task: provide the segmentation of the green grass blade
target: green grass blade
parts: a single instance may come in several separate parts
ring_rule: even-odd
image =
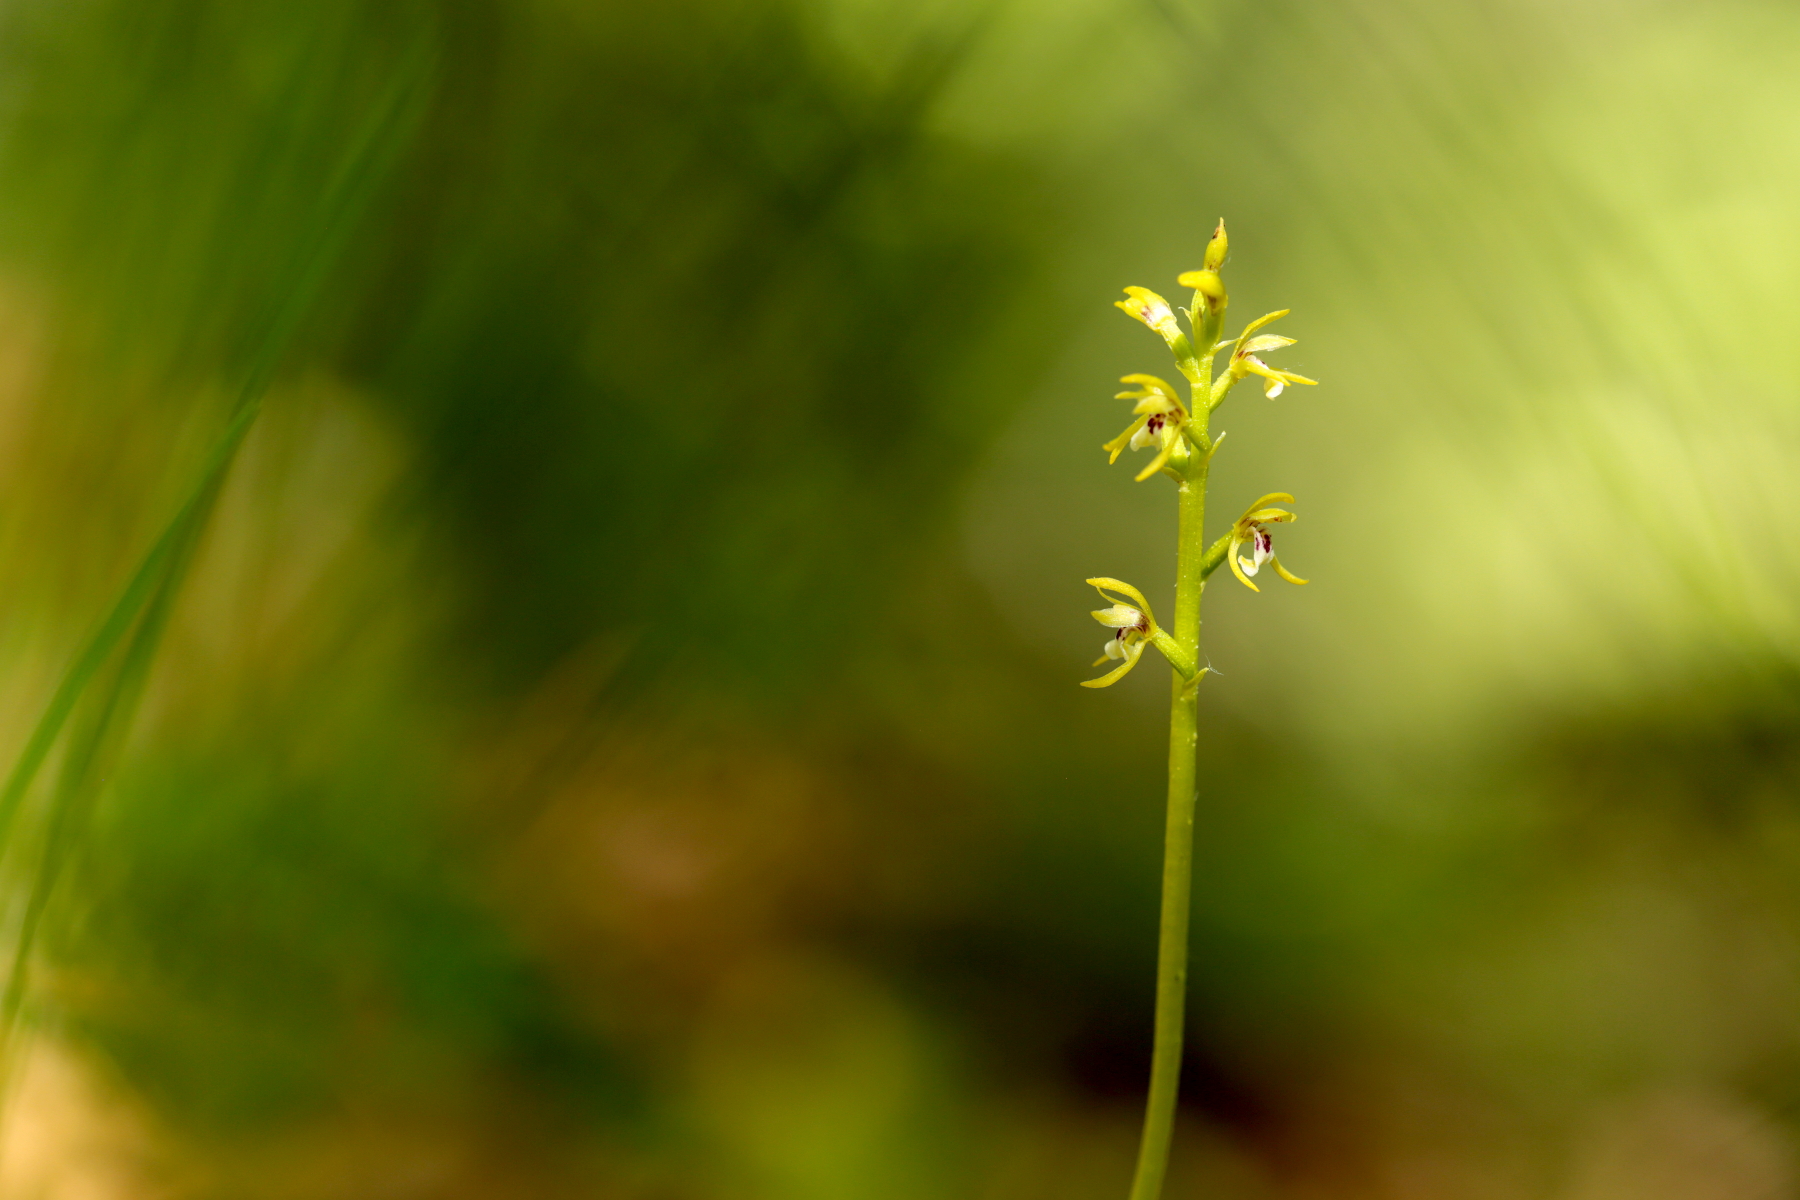
[[[60,682],[0,790],[0,851],[10,846],[24,800],[78,706],[87,698],[95,705],[69,744],[53,799],[44,818],[46,829],[15,939],[4,993],[0,995],[0,1077],[8,1070],[10,1041],[26,995],[29,962],[51,895],[82,835],[100,793],[100,767],[126,736],[173,606],[237,453],[260,412],[263,397],[281,359],[406,139],[404,135],[419,112],[427,55],[421,43],[401,65],[351,141],[340,167],[328,184],[316,224],[297,243],[302,247],[293,282],[272,312],[233,409],[228,426],[202,462],[184,501],[145,555]],[[129,633],[130,639],[108,686],[94,696],[89,693]]]
[[[351,144],[342,167],[331,182],[314,236],[306,239],[296,282],[274,313],[241,391],[229,426],[204,461],[189,495],[144,557],[107,614],[68,669],[0,790],[0,848],[6,844],[20,807],[80,697],[160,585],[174,550],[210,514],[211,500],[257,414],[273,372],[367,204],[380,177],[397,152],[426,62],[423,47],[409,56]]]

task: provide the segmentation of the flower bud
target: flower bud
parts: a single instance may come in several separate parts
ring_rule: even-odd
[[[1228,251],[1228,239],[1223,220],[1221,218],[1206,247],[1204,257],[1204,268],[1208,271],[1217,272],[1225,261]]]

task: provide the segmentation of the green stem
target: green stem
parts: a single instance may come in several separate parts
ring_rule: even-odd
[[[1188,682],[1176,671],[1172,678],[1168,792],[1152,1066],[1144,1129],[1130,1200],[1158,1200],[1162,1191],[1172,1139],[1183,1044],[1191,898],[1193,829],[1196,794],[1197,690],[1199,672]],[[1209,556],[1204,537],[1204,517],[1209,458],[1192,453],[1184,466],[1178,494],[1179,515],[1177,587],[1173,636],[1190,661],[1198,665],[1201,606]],[[1196,409],[1193,419],[1205,436],[1206,410]],[[1209,375],[1211,355],[1204,360]]]

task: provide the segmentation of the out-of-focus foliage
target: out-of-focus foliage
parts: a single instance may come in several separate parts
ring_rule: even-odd
[[[19,0],[0,19],[0,533],[0,748],[21,747],[65,666],[187,491],[286,305],[305,311],[156,644],[146,691],[50,897],[0,1142],[0,1194],[134,1196],[1086,1197],[1124,1188],[1147,1060],[1160,817],[1161,683],[1146,673],[1098,695],[1075,687],[1096,648],[1082,578],[1115,574],[1167,593],[1172,504],[1104,463],[1118,376],[1161,360],[1109,303],[1126,283],[1165,288],[1226,216],[1235,314],[1293,305],[1294,365],[1324,386],[1225,408],[1214,524],[1275,488],[1304,505],[1281,547],[1308,589],[1212,589],[1189,1078],[1172,1194],[1239,1197],[1762,1197],[1788,1194],[1800,1079],[1800,749],[1796,356],[1790,341],[1799,18],[1775,4],[1072,0],[1064,4],[731,3]],[[41,874],[69,756],[55,760],[3,862],[10,937]]]

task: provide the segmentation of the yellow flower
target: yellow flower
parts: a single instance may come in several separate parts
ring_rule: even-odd
[[[1294,513],[1279,508],[1263,507],[1273,502],[1294,503],[1294,497],[1284,493],[1272,493],[1258,499],[1234,525],[1226,556],[1235,575],[1251,590],[1260,591],[1249,577],[1258,573],[1265,562],[1271,563],[1282,578],[1294,584],[1304,584],[1308,582],[1293,575],[1280,564],[1272,549],[1272,538],[1266,526],[1270,524],[1291,522],[1297,519]],[[1238,554],[1239,546],[1247,542],[1252,546],[1252,559],[1243,559]]]
[[[1126,287],[1127,300],[1115,302],[1115,306],[1146,325],[1162,336],[1177,360],[1178,369],[1193,383],[1200,382],[1197,362],[1192,342],[1182,330],[1173,310],[1165,299],[1156,293],[1141,287]]]
[[[1118,580],[1102,577],[1085,580],[1100,591],[1102,598],[1110,602],[1110,607],[1090,614],[1103,625],[1116,631],[1105,643],[1104,654],[1092,664],[1097,666],[1108,661],[1122,661],[1121,665],[1104,676],[1081,683],[1083,687],[1100,688],[1110,686],[1135,667],[1147,643],[1160,633],[1146,600],[1138,590]],[[1108,594],[1109,591],[1119,593],[1136,604],[1127,604]]]
[[[1115,302],[1115,306],[1159,333],[1173,348],[1176,338],[1184,338],[1173,310],[1166,300],[1156,293],[1141,287],[1126,287],[1128,300]]]
[[[1137,417],[1126,430],[1101,447],[1109,453],[1109,464],[1114,462],[1126,447],[1136,450],[1157,444],[1161,449],[1152,462],[1139,473],[1136,479],[1142,481],[1153,475],[1166,464],[1181,436],[1181,428],[1189,414],[1173,387],[1161,378],[1145,374],[1123,376],[1120,382],[1137,385],[1135,389],[1117,394],[1115,399],[1133,399],[1138,401],[1133,410]]]
[[[1270,368],[1257,355],[1295,344],[1296,340],[1278,335],[1250,336],[1257,330],[1292,310],[1282,310],[1266,315],[1251,323],[1238,338],[1233,350],[1230,369],[1233,380],[1241,379],[1248,374],[1255,374],[1266,379],[1265,394],[1270,399],[1277,397],[1289,383],[1316,385],[1317,381],[1291,372]]]

